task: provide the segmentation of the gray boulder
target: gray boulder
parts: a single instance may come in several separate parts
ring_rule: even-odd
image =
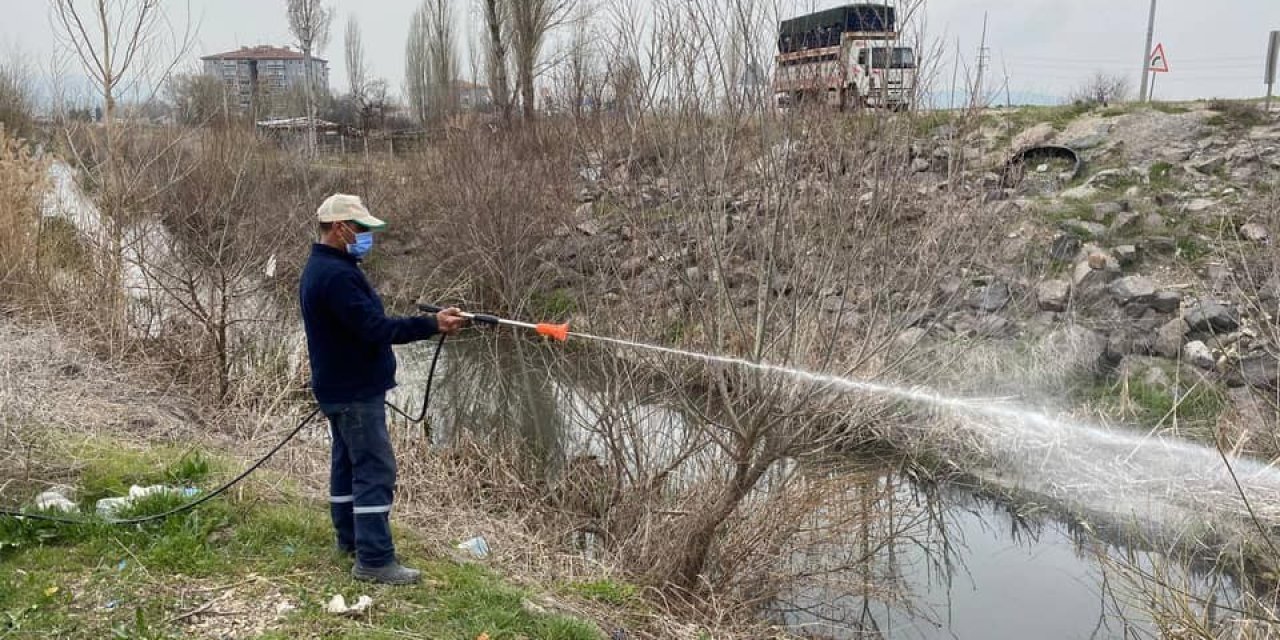
[[[1176,358],[1180,353],[1189,329],[1188,325],[1183,318],[1179,317],[1171,320],[1157,330],[1154,349],[1157,354],[1166,358]]]
[[[1092,205],[1094,220],[1100,222],[1108,216],[1114,216],[1126,210],[1126,204],[1118,202],[1103,202]]]
[[[1185,321],[1192,331],[1201,332],[1224,333],[1233,331],[1239,327],[1239,316],[1235,311],[1215,302],[1201,302],[1185,314]]]
[[[969,306],[977,310],[992,313],[1002,309],[1010,302],[1011,293],[1007,284],[1000,282],[993,282],[985,286],[976,288],[971,291],[968,302]]]
[[[1107,228],[1102,224],[1073,218],[1062,221],[1060,225],[1064,230],[1089,239],[1095,239],[1105,235]]]
[[[1050,280],[1040,283],[1037,287],[1036,292],[1038,308],[1043,311],[1053,311],[1058,312],[1065,311],[1070,297],[1071,283],[1064,280]]]
[[[1239,233],[1243,239],[1254,242],[1264,242],[1268,240],[1269,236],[1269,232],[1267,228],[1260,224],[1256,223],[1246,223],[1240,227]]]
[[[1122,267],[1131,266],[1135,264],[1138,260],[1138,251],[1135,245],[1121,245],[1113,248],[1113,253]]]
[[[1074,258],[1080,250],[1082,244],[1080,239],[1073,235],[1069,234],[1060,234],[1054,240],[1050,249],[1050,257],[1054,260],[1060,262],[1065,262]]]
[[[1113,281],[1109,287],[1111,292],[1118,300],[1120,304],[1125,305],[1132,303],[1139,304],[1148,304],[1153,300],[1156,292],[1155,282],[1143,276],[1129,276]]]
[[[1181,294],[1176,291],[1164,290],[1156,293],[1150,305],[1152,308],[1161,313],[1170,313],[1175,312],[1180,308],[1181,302]]]
[[[1267,352],[1243,357],[1238,363],[1231,368],[1227,377],[1228,384],[1238,387],[1245,386],[1268,391],[1275,391],[1280,374],[1280,358]]]
[[[1201,369],[1213,369],[1216,363],[1213,353],[1205,343],[1200,341],[1191,341],[1183,346],[1182,355],[1184,360]]]

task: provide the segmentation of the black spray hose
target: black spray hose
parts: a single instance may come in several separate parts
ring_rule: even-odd
[[[321,413],[318,407],[301,420],[288,435],[262,457],[234,478],[210,492],[192,501],[160,513],[132,518],[107,520],[102,522],[117,525],[136,525],[160,520],[189,511],[225,492],[254,472],[269,460],[315,418]],[[429,403],[431,390],[436,368],[446,337],[441,333],[435,349],[425,387],[423,403],[418,416],[413,417],[392,403],[386,401],[386,406],[415,425],[424,421]],[[11,517],[67,524],[89,524],[97,521],[85,518],[76,518],[39,513],[33,513],[0,508],[0,517]],[[426,433],[429,443],[430,435],[429,429]]]

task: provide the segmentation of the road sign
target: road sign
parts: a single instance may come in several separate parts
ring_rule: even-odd
[[[1150,55],[1149,60],[1148,70],[1153,73],[1168,73],[1170,69],[1166,55],[1161,42]]]

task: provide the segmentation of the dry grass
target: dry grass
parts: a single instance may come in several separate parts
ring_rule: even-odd
[[[24,140],[14,137],[4,126],[0,126],[0,201],[5,202],[0,212],[0,291],[0,304],[10,304],[15,301],[10,299],[36,283],[37,267],[37,233],[41,225],[41,203],[45,193],[47,162],[33,155],[33,149]]]

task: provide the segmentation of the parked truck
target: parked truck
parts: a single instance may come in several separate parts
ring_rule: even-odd
[[[898,45],[894,7],[884,4],[852,4],[786,19],[780,24],[774,80],[774,90],[779,106],[783,107],[806,103],[826,104],[843,110],[867,107],[903,110],[910,108],[916,91],[916,60],[913,48]]]

